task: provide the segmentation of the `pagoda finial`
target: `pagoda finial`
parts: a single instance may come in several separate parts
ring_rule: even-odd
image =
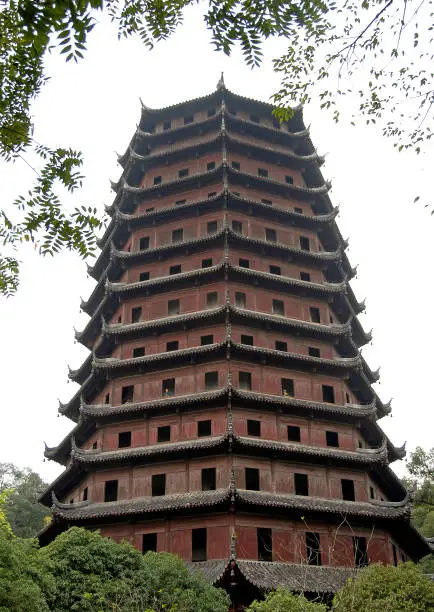
[[[221,76],[217,84],[216,90],[225,89],[224,76],[224,72],[221,72]]]

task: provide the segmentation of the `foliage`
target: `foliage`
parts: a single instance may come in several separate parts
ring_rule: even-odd
[[[333,610],[345,612],[349,611],[354,612],[382,612],[389,610],[396,612],[423,612],[434,608],[434,583],[421,574],[420,569],[412,563],[403,563],[396,567],[392,566],[372,565],[362,570],[355,579],[349,579],[346,584],[335,596],[333,602]]]
[[[8,494],[3,506],[5,514],[14,534],[20,537],[34,537],[44,525],[44,518],[47,514],[47,509],[36,501],[39,494],[46,486],[39,475],[27,468],[21,469],[14,465],[9,463],[0,463],[0,495],[7,490]]]
[[[286,590],[280,586],[277,590],[268,594],[262,602],[254,601],[247,609],[248,612],[327,612],[327,606],[323,604],[309,601],[302,594],[298,595]]]

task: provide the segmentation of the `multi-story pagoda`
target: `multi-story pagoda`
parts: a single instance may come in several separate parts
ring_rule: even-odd
[[[141,550],[170,551],[201,568],[212,582],[230,588],[236,609],[264,590],[283,584],[297,591],[330,593],[341,585],[354,567],[374,562],[396,564],[405,558],[417,559],[429,552],[428,544],[410,524],[410,498],[388,464],[404,456],[404,449],[393,447],[376,422],[391,411],[370,386],[378,379],[358,350],[371,339],[356,318],[365,306],[357,301],[348,283],[355,273],[345,254],[346,245],[336,224],[337,209],[332,206],[320,168],[322,160],[315,151],[299,108],[287,125],[272,118],[272,106],[228,92],[222,80],[213,94],[160,110],[143,107],[139,126],[126,153],[119,160],[123,171],[110,212],[111,221],[100,243],[101,253],[89,272],[98,283],[82,308],[91,318],[76,338],[91,351],[84,364],[69,377],[81,386],[69,403],[60,406],[60,412],[76,423],[73,431],[56,447],[46,449],[45,455],[66,467],[40,499],[52,507],[53,521],[40,536],[43,544],[73,524],[94,529],[119,541],[126,538]]]

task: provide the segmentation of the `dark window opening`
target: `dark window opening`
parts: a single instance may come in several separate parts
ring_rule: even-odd
[[[334,389],[332,386],[328,385],[322,385],[322,393],[323,401],[327,403],[335,403],[335,400]]]
[[[207,114],[208,117],[214,116],[216,113],[216,108],[210,108],[212,109],[208,109]]]
[[[393,556],[394,566],[397,566],[398,564],[397,550],[395,545],[393,543],[392,546],[392,550]]]
[[[354,560],[354,564],[356,568],[360,567],[364,567],[368,565],[368,561],[367,544],[366,537],[362,536],[353,536],[353,544]]]
[[[334,447],[339,447],[339,437],[338,432],[332,431],[326,431],[326,442],[327,446]]]
[[[235,304],[237,307],[244,308],[246,307],[246,294],[242,292],[235,292]]]
[[[110,480],[105,482],[104,491],[104,502],[110,502],[117,501],[118,495],[118,480]]]
[[[170,341],[166,343],[166,352],[169,352],[178,350],[179,346],[179,341],[175,340],[174,341]]]
[[[294,212],[299,214],[303,214],[303,209],[298,207],[295,207],[294,210]]]
[[[117,322],[120,323],[122,322],[122,318],[123,317],[119,316]]]
[[[249,268],[250,266],[249,260],[248,259],[240,258],[239,261],[239,266],[245,268]]]
[[[253,123],[258,123],[259,125],[260,121],[260,118],[258,116],[251,114],[250,117],[250,121],[255,122]]]
[[[212,267],[213,263],[213,262],[212,258],[205,258],[207,259],[203,259],[201,263],[201,267],[204,268]]]
[[[320,542],[320,534],[313,532],[306,532],[306,545],[307,563],[310,565],[314,565],[321,566],[322,564]]]
[[[130,402],[132,402],[134,397],[134,387],[133,385],[130,385],[122,387],[121,398],[121,403],[124,404]]]
[[[258,176],[266,178],[268,175],[269,174],[267,169],[262,168],[258,168],[257,173],[258,171]]]
[[[214,197],[217,195],[217,192],[209,192],[207,197],[209,198]]]
[[[110,393],[107,393],[105,396],[105,400],[104,402],[105,404],[109,404],[110,402]]]
[[[185,204],[186,203],[186,199],[182,199],[182,200],[175,201],[175,204],[176,206]]]
[[[271,206],[272,204],[272,200],[266,199],[261,199],[261,201],[263,204]]]
[[[341,483],[342,495],[343,500],[351,501],[355,501],[355,496],[354,481],[350,479],[341,479]]]
[[[157,429],[157,442],[169,442],[171,438],[171,427],[172,426],[169,425],[165,426],[159,426]]]
[[[83,499],[83,501],[87,501],[88,499],[88,487],[85,487],[83,491],[82,501]]]
[[[139,243],[139,250],[146,250],[148,249],[150,244],[150,240],[149,236],[145,237],[140,238]]]
[[[257,528],[257,538],[258,556],[258,560],[261,561],[272,562],[272,530],[269,528]]]
[[[350,402],[350,397],[348,393],[348,392],[345,393],[346,403],[349,404]]]
[[[251,390],[252,386],[252,377],[250,372],[239,372],[239,387],[242,389],[247,390]]]
[[[170,266],[169,273],[171,275],[180,274],[182,269],[180,263],[176,265]]]
[[[96,440],[92,445],[92,449],[94,450],[98,448],[98,443]]]
[[[145,212],[148,213],[152,212],[156,209],[153,207],[149,207],[151,208],[147,208]]]
[[[213,344],[214,340],[214,338],[212,334],[208,334],[208,335],[201,336],[201,346],[203,346]]]
[[[158,474],[156,475],[152,475],[152,496],[163,496],[165,495],[166,487],[166,474]]]
[[[183,240],[183,229],[181,228],[172,231],[172,242],[179,242]]]
[[[207,532],[206,528],[199,528],[195,529],[192,529],[192,561],[195,562],[206,561],[207,557]]]
[[[285,182],[288,184],[293,184],[294,182],[294,180],[292,176],[290,175],[286,175],[285,178]]]
[[[251,436],[255,436],[260,437],[261,435],[261,422],[258,420],[247,419],[247,434]]]
[[[211,170],[215,169],[216,165],[216,162],[214,161],[212,161],[207,163],[207,171],[211,171]]]
[[[310,273],[301,271],[303,272],[300,272],[300,278],[301,280],[310,282],[311,278],[311,277]]]
[[[142,553],[151,552],[157,552],[157,533],[148,533],[142,535]]]
[[[168,303],[168,315],[176,315],[180,313],[180,303],[179,299],[174,299],[176,300],[169,300]]]
[[[287,427],[287,431],[288,441],[296,442],[300,442],[301,438],[300,433],[300,427],[298,426],[288,425]]]
[[[279,351],[286,352],[287,352],[288,349],[287,342],[281,341],[275,341],[275,349]]]
[[[295,395],[294,390],[294,383],[293,379],[283,378],[281,379],[281,383],[282,395],[284,396],[288,396],[292,397]]]
[[[175,391],[175,378],[170,378],[172,379],[164,379],[162,382],[162,396],[165,397],[169,397],[174,395]]]
[[[202,491],[209,491],[216,490],[216,468],[203,468],[201,472],[202,486]]]
[[[284,306],[284,302],[281,300],[273,299],[272,302],[272,313],[275,314],[280,315],[284,315],[285,313]]]
[[[277,234],[276,230],[269,228],[265,228],[265,235],[266,241],[275,242],[277,241]]]
[[[140,321],[141,320],[142,312],[142,307],[133,307],[131,311],[131,319],[132,323],[135,323]]]
[[[259,491],[260,489],[259,473],[259,469],[255,468],[251,468],[245,467],[245,485],[247,490],[252,490]]]
[[[320,356],[320,349],[316,347],[308,347],[308,355],[310,356],[319,358]]]
[[[208,292],[206,296],[206,303],[207,307],[213,307],[217,305],[218,303],[218,292]]]
[[[167,130],[171,128],[171,120],[167,120],[163,122],[163,130]]]
[[[306,474],[294,473],[294,487],[296,495],[308,496],[309,494],[308,476]]]
[[[184,125],[186,125],[194,122],[194,115],[189,116],[185,117],[184,118]]]
[[[232,161],[231,164],[232,168],[239,171],[240,169],[240,162],[234,161]]]
[[[302,236],[300,236],[299,239],[300,248],[303,250],[308,251],[310,251],[310,242],[309,238]]]
[[[212,221],[209,221],[207,224],[207,233],[209,234],[213,234],[217,232],[218,228],[218,224],[216,220]]]
[[[233,231],[237,233],[242,234],[242,221],[232,220],[232,227]]]
[[[253,346],[254,344],[254,337],[249,335],[246,335],[242,334],[241,337],[241,343],[246,345]]]
[[[139,281],[141,282],[149,280],[150,276],[150,274],[148,271],[144,271],[139,274]]]
[[[154,176],[153,179],[153,184],[156,185],[161,184],[162,180],[162,176],[160,175],[158,176]]]
[[[141,357],[145,356],[145,347],[136,347],[135,349],[134,347],[132,354],[133,358]]]
[[[126,431],[128,432],[120,432],[118,435],[118,447],[121,448],[126,448],[131,446],[131,431]]]
[[[189,169],[187,168],[183,168],[178,171],[178,177],[181,178],[187,177],[189,174]]]
[[[277,275],[281,275],[281,267],[276,265],[270,265],[269,268],[270,273],[273,274]]]
[[[370,496],[371,499],[375,499],[375,494],[374,489],[371,485],[369,488]]]
[[[217,371],[213,371],[211,372],[206,372],[204,377],[205,383],[205,389],[207,390],[211,390],[217,388],[218,384],[218,373]]]
[[[198,437],[203,437],[210,436],[211,434],[211,420],[202,420],[197,422],[197,433]]]
[[[316,307],[310,307],[309,311],[310,313],[310,317],[311,321],[316,323],[320,323],[321,320],[320,315],[320,309]]]

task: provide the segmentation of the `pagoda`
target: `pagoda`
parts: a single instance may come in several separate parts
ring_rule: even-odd
[[[127,540],[141,550],[170,551],[202,571],[210,582],[230,590],[234,610],[241,609],[256,596],[281,584],[292,590],[325,595],[335,592],[358,567],[377,562],[393,565],[407,559],[416,560],[431,551],[427,542],[410,524],[410,498],[389,464],[405,455],[404,449],[394,447],[377,423],[390,412],[390,404],[383,403],[371,386],[379,379],[359,352],[371,340],[356,316],[364,310],[348,283],[355,273],[345,253],[346,245],[336,224],[338,209],[332,206],[320,168],[324,160],[316,153],[299,107],[286,124],[273,118],[271,105],[231,93],[221,79],[214,93],[156,111],[142,105],[140,122],[125,154],[118,159],[124,171],[114,187],[115,198],[108,212],[112,218],[99,244],[101,252],[89,272],[97,284],[82,309],[91,319],[75,338],[91,352],[80,368],[68,376],[81,387],[67,404],[61,404],[58,412],[75,422],[72,431],[57,447],[47,448],[44,455],[66,467],[40,499],[52,509],[52,521],[39,536],[43,545],[74,524],[95,530],[118,541]]]

